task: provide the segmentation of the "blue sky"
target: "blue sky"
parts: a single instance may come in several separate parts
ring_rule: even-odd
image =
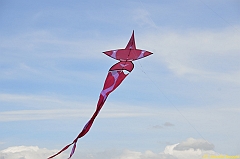
[[[113,1],[108,0],[102,1],[60,1],[0,0],[0,129],[0,158],[8,159],[10,151],[14,158],[28,159],[27,153],[32,158],[44,158],[71,142],[77,135],[93,113],[108,70],[116,61],[103,54],[103,51],[121,48],[125,48],[133,29],[135,33],[136,46],[140,49],[145,49],[154,53],[148,57],[134,62],[135,68],[118,89],[110,95],[89,133],[83,138],[79,140],[76,155],[72,158],[98,158],[100,153],[102,158],[116,158],[123,159],[129,157],[134,158],[183,158],[193,154],[199,154],[194,158],[202,158],[203,154],[216,154],[239,155],[240,111],[239,105],[240,87],[240,2],[236,0],[203,0],[189,1],[156,0],[148,1],[143,0]],[[58,158],[65,158],[68,152]],[[38,155],[33,157],[32,151]]]

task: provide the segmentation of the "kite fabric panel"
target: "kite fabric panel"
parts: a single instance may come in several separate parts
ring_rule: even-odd
[[[90,129],[95,119],[99,113],[105,102],[109,94],[115,90],[122,82],[133,69],[134,65],[132,61],[151,55],[152,53],[148,51],[136,49],[135,41],[134,36],[134,30],[132,34],[132,35],[125,49],[114,50],[103,52],[105,54],[115,59],[120,61],[111,67],[108,72],[103,88],[103,89],[100,94],[96,109],[94,113],[90,119],[79,134],[73,141],[73,142],[67,145],[61,150],[59,152],[48,158],[49,159],[53,158],[69,148],[72,144],[73,145],[72,150],[68,159],[70,159],[74,153],[76,148],[76,146],[78,139],[84,136]]]

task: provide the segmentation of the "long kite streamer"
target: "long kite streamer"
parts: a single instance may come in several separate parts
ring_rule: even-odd
[[[94,121],[104,104],[109,94],[115,90],[122,82],[126,77],[133,69],[134,67],[134,63],[133,65],[132,61],[151,55],[152,53],[148,51],[136,49],[135,41],[134,36],[134,30],[132,34],[132,35],[125,49],[112,50],[104,52],[103,53],[115,59],[120,61],[111,67],[108,72],[103,88],[103,89],[100,94],[96,109],[90,120],[88,121],[82,130],[79,134],[73,141],[73,142],[64,147],[64,148],[54,155],[48,158],[49,159],[50,159],[58,155],[69,148],[72,144],[73,145],[72,150],[68,159],[70,159],[74,153],[76,148],[76,146],[78,139],[84,136],[90,129]]]

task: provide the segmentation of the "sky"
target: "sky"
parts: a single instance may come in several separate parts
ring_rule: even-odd
[[[125,48],[134,29],[137,48],[154,52],[151,56],[135,61],[135,67],[131,73],[115,91],[111,93],[88,134],[78,141],[77,150],[72,158],[97,159],[183,159],[192,158],[196,159],[227,156],[240,158],[240,97],[240,2],[236,0],[118,0],[92,0],[88,1],[68,0],[43,0],[39,1],[23,0],[0,0],[0,159],[40,159],[49,157],[65,146],[73,141],[94,112],[108,69],[117,61],[103,54],[102,51]],[[67,159],[69,150],[60,155],[55,159]]]

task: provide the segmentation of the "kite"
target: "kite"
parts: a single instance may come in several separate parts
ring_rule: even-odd
[[[100,95],[95,112],[79,134],[73,141],[73,142],[64,147],[64,148],[54,155],[48,158],[49,159],[53,158],[69,148],[72,144],[73,145],[72,150],[68,159],[70,159],[74,153],[76,148],[76,146],[78,139],[84,136],[90,129],[95,119],[99,113],[105,102],[109,94],[115,90],[122,82],[133,69],[134,65],[132,61],[137,60],[143,58],[152,54],[151,52],[144,50],[142,50],[136,49],[135,41],[134,36],[134,30],[132,34],[132,35],[125,49],[112,50],[103,52],[105,54],[117,60],[119,60],[119,62],[112,66],[109,70],[104,84],[103,89],[100,94]]]

